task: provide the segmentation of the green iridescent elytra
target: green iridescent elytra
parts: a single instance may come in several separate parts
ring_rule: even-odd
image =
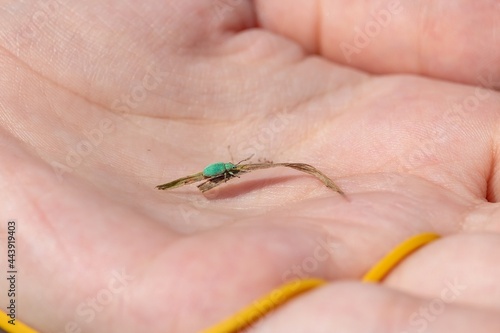
[[[259,163],[252,163],[241,165],[239,164],[250,159],[253,155],[235,164],[219,162],[208,165],[203,171],[189,176],[183,177],[167,183],[155,187],[160,190],[168,190],[204,180],[204,182],[197,186],[201,192],[205,192],[217,186],[243,174],[254,170],[271,168],[276,167],[287,167],[312,175],[321,181],[325,186],[342,195],[345,196],[344,192],[327,176],[312,166],[304,163],[275,163],[271,162]]]
[[[237,167],[236,166],[236,165],[232,163],[228,163],[219,162],[208,165],[203,171],[203,175],[207,177],[213,177],[222,175],[227,172],[231,173],[231,169],[232,170]]]

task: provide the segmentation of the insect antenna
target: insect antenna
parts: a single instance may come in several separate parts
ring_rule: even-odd
[[[241,164],[243,162],[250,160],[254,155],[255,154],[251,154],[250,156],[240,161],[236,164],[236,166]]]

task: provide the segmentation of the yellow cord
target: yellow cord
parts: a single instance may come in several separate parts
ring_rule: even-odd
[[[21,322],[16,318],[15,322],[15,326],[7,322],[12,319],[4,312],[0,310],[0,314],[1,318],[0,323],[0,328],[9,333],[37,333],[37,332]]]
[[[306,291],[326,284],[326,281],[319,279],[305,279],[294,281],[290,283],[283,285],[255,302],[224,321],[202,332],[203,333],[234,333],[238,332],[252,324],[275,308],[292,298]],[[440,237],[439,235],[432,233],[425,233],[411,237],[399,245],[384,257],[369,271],[364,276],[362,282],[379,282],[402,260],[411,253],[420,247]]]
[[[384,257],[369,271],[365,274],[362,280],[364,282],[378,282],[382,280],[397,264],[414,251],[424,245],[435,240],[441,236],[433,233],[424,233],[412,237],[406,240],[395,248]]]
[[[288,300],[304,292],[325,284],[326,282],[320,279],[305,279],[303,280],[296,280],[290,283],[284,285],[262,298],[256,301],[251,305],[230,317],[226,320],[207,330],[203,331],[203,333],[230,333],[237,332],[256,321],[270,311]]]
[[[232,316],[226,320],[202,332],[205,333],[235,333],[255,322],[275,308],[292,298],[302,293],[326,284],[324,280],[310,278],[312,279],[296,280],[284,285],[274,290],[264,297],[256,301],[251,305]],[[364,282],[379,282],[401,261],[407,256],[420,247],[440,237],[439,235],[432,233],[424,233],[410,238],[399,245],[378,262],[370,271],[365,274],[362,280]],[[0,314],[2,318],[0,321],[0,328],[9,333],[38,333],[16,319],[16,325],[12,325],[7,322],[11,319],[6,313],[0,310]]]

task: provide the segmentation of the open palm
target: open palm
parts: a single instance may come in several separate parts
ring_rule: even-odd
[[[462,1],[451,9],[434,3],[427,8],[404,2],[393,8],[381,3],[369,8],[356,1],[192,1],[125,1],[9,2],[1,13],[1,127],[2,237],[6,236],[8,220],[16,220],[18,282],[17,317],[43,332],[195,332],[212,325],[287,280],[312,276],[330,280],[331,284],[286,304],[256,326],[254,332],[421,332],[432,328],[434,332],[499,331],[500,293],[499,283],[500,227],[499,125],[500,119],[498,22],[500,9],[494,1]],[[310,163],[329,176],[347,193],[347,200],[308,175],[281,168],[256,171],[201,195],[194,184],[167,192],[155,190],[155,185],[198,172],[213,161],[236,162],[253,154],[252,160]],[[356,281],[391,248],[412,235],[431,231],[445,236],[404,261],[381,285],[364,285]],[[375,28],[364,39],[355,33]],[[7,281],[1,279],[0,290],[7,290]]]

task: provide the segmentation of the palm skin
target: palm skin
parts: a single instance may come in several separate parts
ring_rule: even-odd
[[[437,7],[405,9],[407,21],[396,19],[348,64],[337,49],[338,41],[350,40],[353,23],[363,19],[361,5],[331,2],[315,13],[307,1],[265,1],[231,3],[194,0],[181,2],[79,2],[39,4],[10,2],[2,13],[2,83],[1,120],[2,238],[9,218],[17,220],[18,318],[43,332],[140,332],[194,332],[211,325],[291,278],[314,276],[332,281],[329,285],[288,303],[255,327],[255,332],[413,332],[423,327],[438,332],[494,332],[500,328],[499,276],[500,226],[498,159],[500,97],[493,87],[498,82],[500,53],[489,17],[498,17],[498,7],[485,0],[475,13],[472,2],[455,7],[455,17],[474,18],[484,23],[470,31],[469,51],[456,56],[451,32],[441,31],[441,44],[427,30],[440,25]],[[155,190],[155,185],[198,172],[213,161],[236,162],[251,155],[277,162],[301,162],[313,165],[332,178],[348,194],[348,201],[324,187],[316,179],[293,171],[265,170],[243,176],[202,195],[193,184],[167,193]],[[364,285],[356,282],[382,255],[409,236],[430,230],[445,236],[407,259],[380,285]],[[457,295],[438,316],[414,317],[449,288],[449,283],[459,283]],[[340,32],[328,24],[341,24],[335,10],[342,5],[349,14]],[[419,51],[397,44],[399,38],[420,41]],[[384,57],[394,51],[387,42],[398,31],[394,46],[402,57]],[[420,31],[411,17],[428,19]],[[494,85],[476,89],[485,79]],[[1,279],[0,290],[7,290],[7,281]]]

